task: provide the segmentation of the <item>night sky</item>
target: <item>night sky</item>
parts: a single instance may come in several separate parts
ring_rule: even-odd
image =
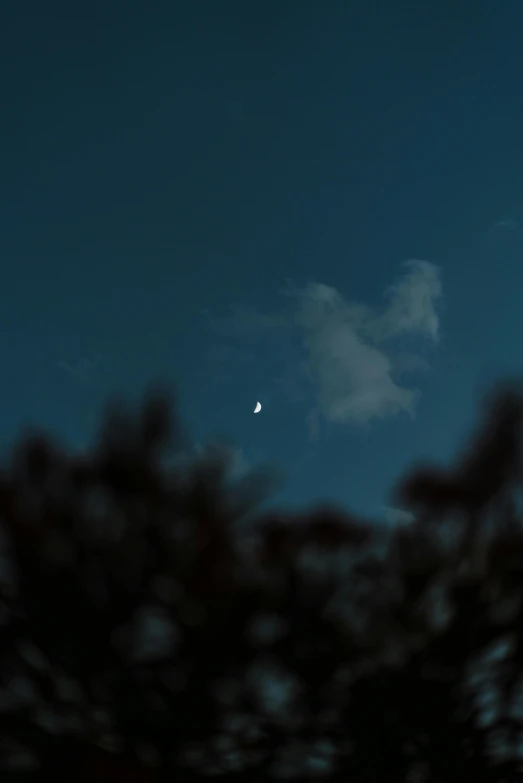
[[[177,389],[185,425],[195,445],[223,435],[236,446],[238,471],[266,462],[278,464],[288,476],[279,499],[301,505],[316,499],[334,499],[357,511],[380,515],[393,483],[419,458],[448,460],[477,420],[481,396],[497,379],[520,373],[523,356],[523,3],[516,1],[368,2],[289,0],[259,3],[207,0],[184,2],[15,2],[7,0],[0,11],[1,117],[0,126],[0,357],[2,370],[0,440],[5,449],[28,423],[41,426],[77,449],[91,440],[98,411],[113,392],[136,401],[151,381],[166,380]]]

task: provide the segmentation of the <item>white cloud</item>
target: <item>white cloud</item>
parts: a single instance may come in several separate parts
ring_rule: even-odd
[[[347,302],[336,289],[320,283],[311,283],[302,290],[291,289],[286,292],[298,302],[294,320],[303,333],[304,346],[307,352],[311,379],[316,386],[320,411],[328,421],[366,423],[372,419],[392,416],[402,412],[413,415],[419,394],[417,390],[401,386],[394,377],[394,366],[392,357],[382,345],[388,339],[414,335],[436,341],[438,337],[439,321],[435,305],[442,293],[438,268],[426,261],[409,261],[407,274],[388,290],[389,304],[379,315],[364,305]]]
[[[227,317],[209,318],[214,329],[222,335],[233,335],[250,342],[257,336],[273,342],[262,345],[269,362],[283,366],[273,385],[287,395],[293,404],[301,402],[308,385],[312,385],[316,398],[312,403],[307,422],[311,439],[317,436],[321,419],[332,422],[364,424],[374,419],[405,413],[413,417],[420,391],[403,384],[404,377],[428,368],[426,360],[410,350],[402,350],[402,340],[411,337],[433,343],[439,340],[439,319],[437,307],[443,293],[438,267],[426,261],[410,260],[405,263],[405,273],[385,292],[386,302],[383,308],[376,310],[360,302],[348,301],[337,288],[313,281],[301,289],[288,282],[282,292],[291,304],[281,312],[262,314],[251,308],[235,308]]]
[[[416,260],[410,260],[404,264],[409,270],[404,276],[388,289],[389,304],[381,316],[375,319],[371,326],[371,332],[376,340],[386,340],[400,336],[409,335],[419,335],[437,342],[439,334],[439,319],[436,309],[436,302],[440,299],[442,292],[439,271],[436,266],[426,261]]]

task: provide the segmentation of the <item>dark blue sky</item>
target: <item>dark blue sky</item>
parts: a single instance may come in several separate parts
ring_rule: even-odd
[[[188,429],[198,444],[212,435],[227,435],[241,451],[243,463],[276,462],[289,472],[284,498],[301,504],[315,498],[335,498],[355,509],[378,514],[395,479],[418,457],[448,458],[476,419],[480,394],[501,376],[521,372],[523,320],[523,5],[519,2],[357,2],[293,0],[270,2],[35,2],[3,4],[0,25],[2,93],[0,204],[0,351],[2,378],[0,440],[10,443],[25,423],[38,423],[76,445],[89,439],[95,413],[114,390],[135,399],[151,380],[167,379],[176,384]],[[260,415],[251,414],[257,399],[264,405]]]

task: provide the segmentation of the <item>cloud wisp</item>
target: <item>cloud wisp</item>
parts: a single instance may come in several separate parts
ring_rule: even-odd
[[[379,342],[402,336],[415,335],[425,337],[437,343],[439,337],[439,317],[436,308],[442,294],[442,288],[438,267],[426,261],[410,260],[404,264],[408,272],[386,291],[390,302],[380,317],[375,318],[371,325],[371,331]]]
[[[101,367],[105,357],[99,354],[92,358],[83,358],[74,362],[69,362],[62,360],[56,362],[56,366],[63,370],[76,382],[80,384],[86,384],[92,381],[95,374]]]

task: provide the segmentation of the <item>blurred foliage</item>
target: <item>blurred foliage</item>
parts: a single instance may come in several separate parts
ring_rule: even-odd
[[[481,429],[452,470],[418,465],[396,490],[396,505],[415,514],[412,523],[387,530],[327,505],[299,513],[263,511],[261,505],[277,477],[269,471],[232,479],[230,452],[215,446],[187,460],[184,440],[166,394],[150,394],[136,415],[120,403],[110,406],[93,449],[82,455],[66,454],[40,434],[23,438],[0,474],[0,516],[6,550],[0,607],[0,760],[4,773],[26,770],[64,780],[195,780],[212,774],[239,781],[311,779],[427,783],[473,780],[482,783],[523,780],[523,555],[521,430],[523,401],[518,389],[499,391],[489,403]]]

